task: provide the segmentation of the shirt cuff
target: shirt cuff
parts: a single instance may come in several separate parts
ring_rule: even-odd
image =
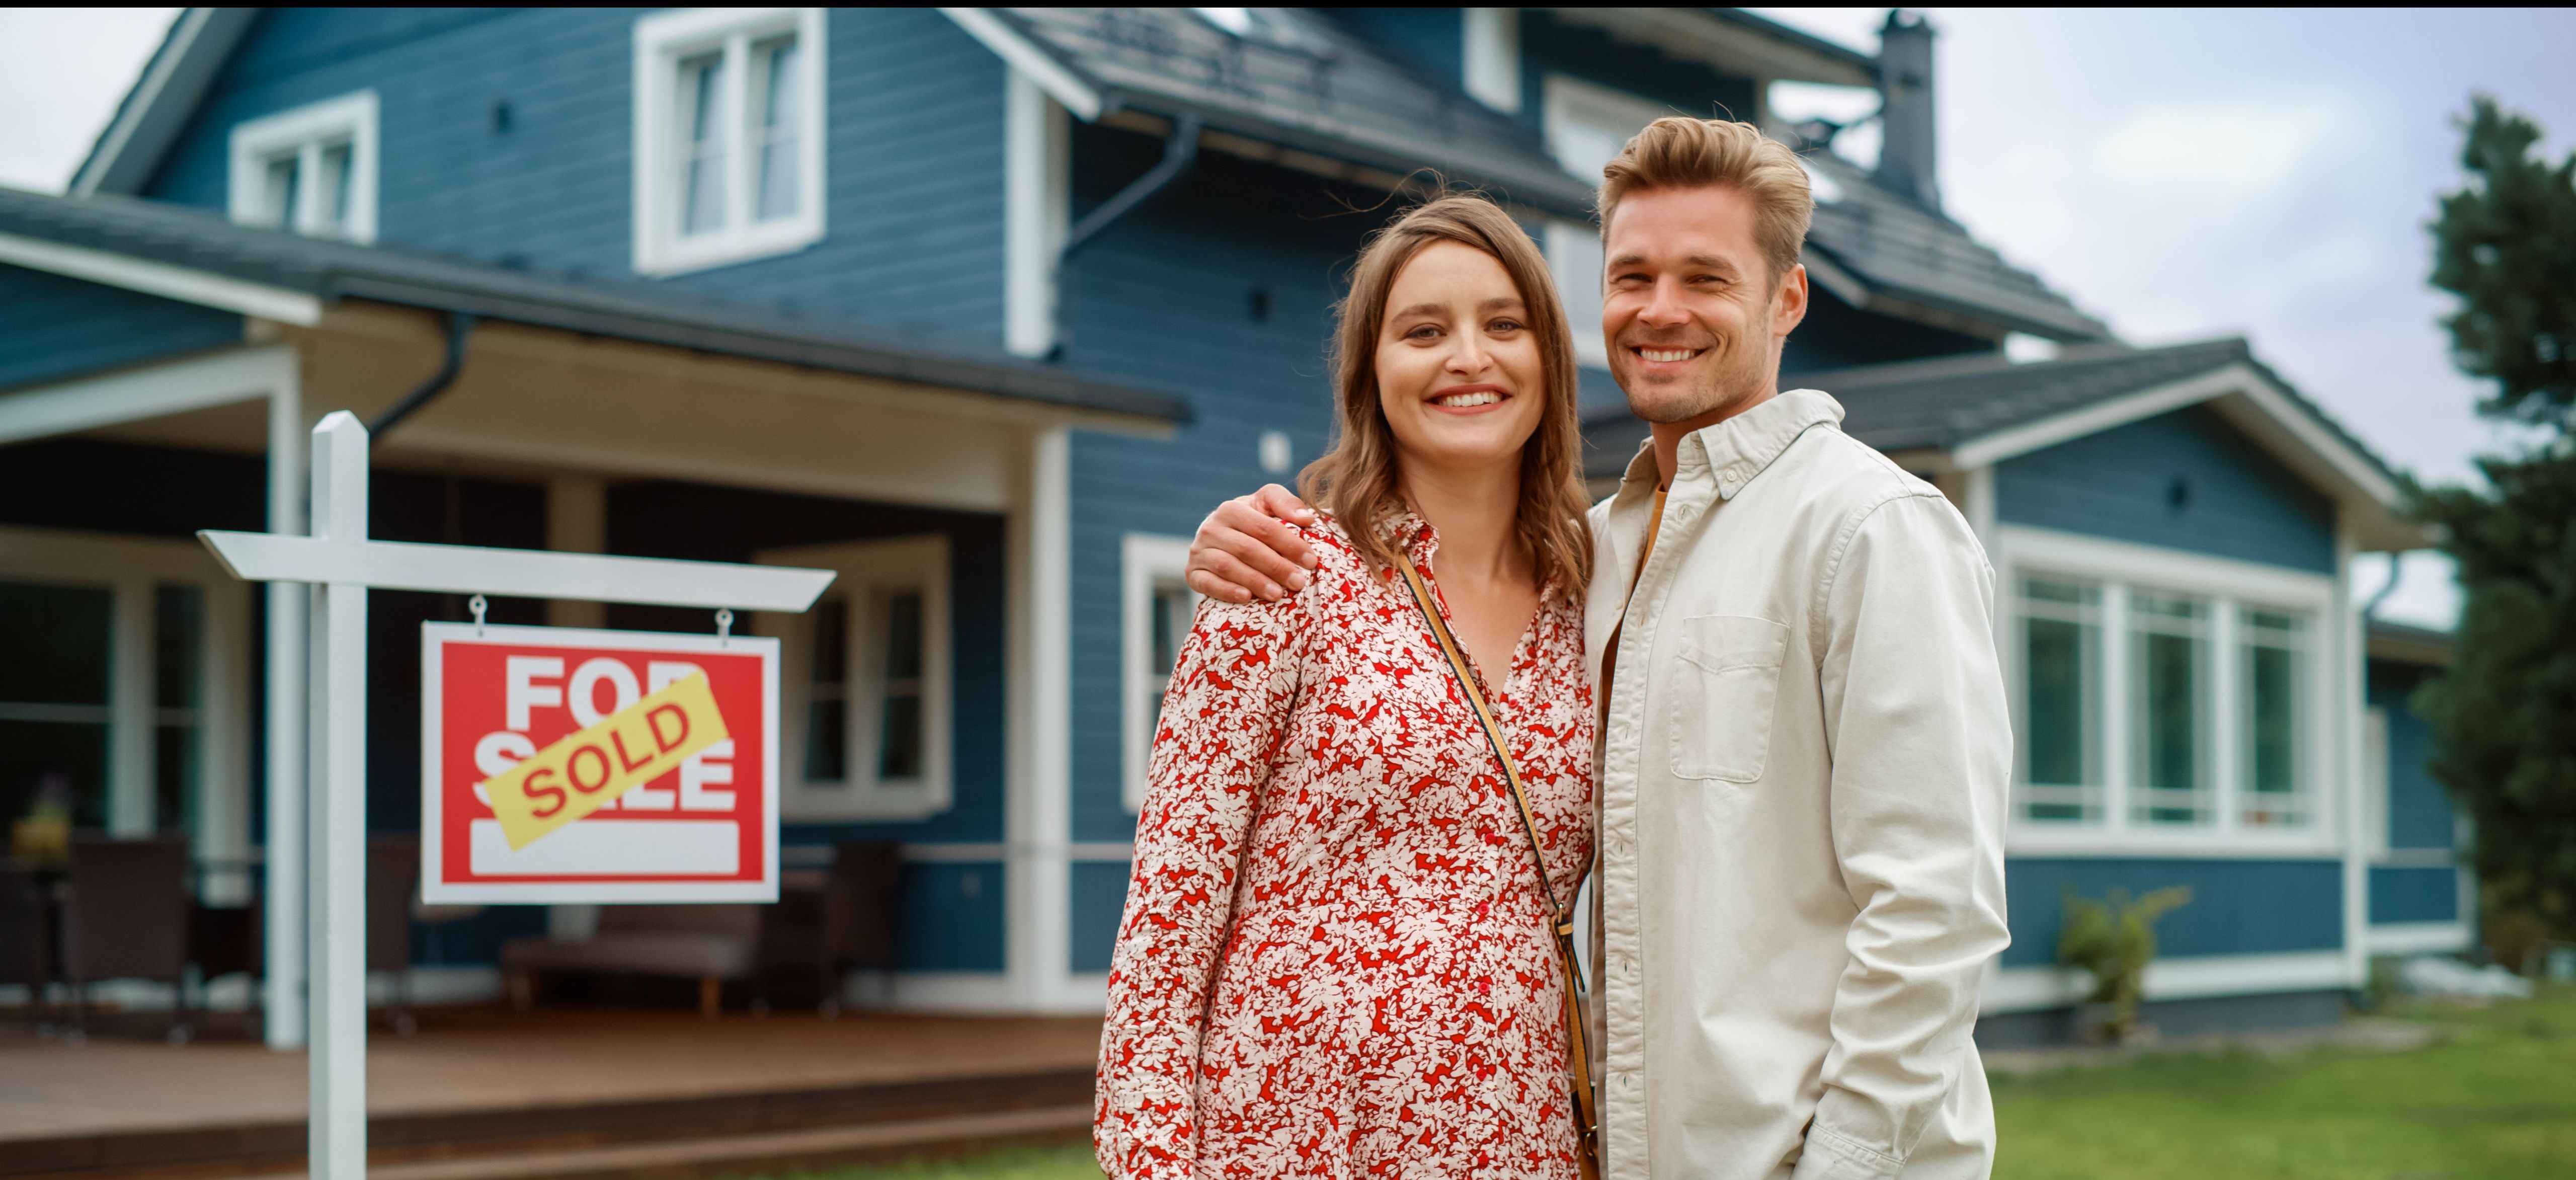
[[[1806,1136],[1805,1147],[1792,1174],[1792,1180],[1894,1180],[1903,1170],[1903,1160],[1867,1146],[1826,1126],[1811,1125]]]

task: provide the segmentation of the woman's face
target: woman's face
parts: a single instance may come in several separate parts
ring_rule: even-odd
[[[1457,242],[1439,241],[1423,247],[1402,267],[1391,287],[1374,359],[1382,406],[1405,464],[1468,469],[1519,463],[1522,448],[1540,424],[1546,392],[1542,359],[1530,312],[1504,266],[1492,255]]]

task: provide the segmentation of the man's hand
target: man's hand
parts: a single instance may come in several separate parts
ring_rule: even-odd
[[[1247,603],[1255,597],[1276,601],[1306,586],[1318,558],[1295,526],[1314,522],[1316,514],[1285,487],[1269,483],[1254,494],[1225,501],[1201,523],[1190,550],[1184,579],[1195,592],[1229,603]]]

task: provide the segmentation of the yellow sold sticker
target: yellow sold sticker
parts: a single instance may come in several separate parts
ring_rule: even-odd
[[[685,760],[730,736],[703,671],[681,679],[584,729],[564,737],[483,784],[510,848],[515,850],[588,815],[637,786],[677,770]]]

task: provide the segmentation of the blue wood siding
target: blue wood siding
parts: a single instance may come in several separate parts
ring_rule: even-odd
[[[1299,467],[1321,453],[1329,427],[1330,397],[1323,352],[1340,273],[1364,236],[1394,212],[1348,215],[1332,202],[1336,196],[1374,204],[1379,197],[1342,190],[1309,175],[1204,153],[1188,184],[1169,202],[1121,222],[1078,258],[1067,286],[1069,364],[1174,390],[1191,398],[1198,416],[1168,441],[1078,433],[1073,442],[1074,839],[1088,841],[1128,840],[1135,820],[1120,804],[1123,748],[1120,552],[1123,535],[1134,532],[1186,537],[1215,502],[1276,479],[1257,466],[1258,436],[1267,429],[1288,432]],[[1076,136],[1076,205],[1081,209],[1152,165],[1160,149],[1149,137],[1086,128]],[[1267,319],[1254,316],[1254,290],[1267,291]]]
[[[2328,574],[2336,572],[2331,503],[2205,407],[2196,406],[2121,426],[2003,461],[1996,468],[1997,511],[2004,521]]]
[[[2446,922],[2460,921],[2458,869],[2437,867],[2374,867],[2369,872],[2369,920],[2374,924]]]
[[[1006,867],[999,862],[907,863],[901,884],[896,931],[896,957],[900,970],[1000,972],[1006,968]]]
[[[239,315],[34,270],[0,264],[0,390],[242,342],[244,329]]]
[[[2408,849],[2449,849],[2456,846],[2455,814],[2444,786],[2431,775],[2429,765],[2435,751],[2430,726],[2411,708],[2411,696],[2430,674],[2429,669],[2372,660],[2368,677],[2368,703],[2385,711],[2389,743],[2385,761],[2390,775],[2388,829],[2390,847]]]
[[[1346,8],[1333,11],[1355,32],[1375,42],[1392,56],[1440,77],[1454,87],[1463,85],[1464,31],[1463,10],[1455,8]]]
[[[1130,862],[1079,862],[1072,866],[1070,897],[1071,926],[1070,971],[1093,973],[1109,971],[1117,934],[1123,918],[1124,899],[1131,875]]]
[[[632,28],[642,9],[427,10],[334,8],[267,10],[227,67],[149,189],[149,196],[221,210],[225,204],[229,128],[241,121],[372,87],[381,96],[379,241],[548,271],[601,276],[632,275]],[[827,238],[801,252],[662,280],[673,285],[807,315],[843,316],[997,345],[1001,335],[1004,66],[933,9],[840,9],[829,16]]]
[[[2188,886],[2195,892],[2192,903],[2165,915],[2156,929],[2163,957],[2264,954],[2338,949],[2342,944],[2342,866],[2338,860],[2234,860],[2011,858],[2006,867],[2011,945],[2001,958],[2006,967],[2055,964],[2066,890],[2098,900],[2117,887],[2135,896],[2170,886]]]

